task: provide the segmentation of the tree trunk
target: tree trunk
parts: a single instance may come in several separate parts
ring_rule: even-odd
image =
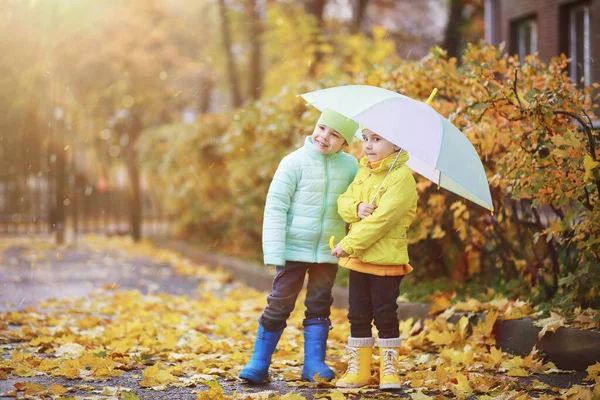
[[[360,32],[362,22],[364,18],[369,0],[355,0],[355,3],[353,7],[352,31],[353,34],[356,34]]]
[[[313,57],[313,59],[310,65],[309,72],[309,77],[317,77],[318,67],[323,58],[323,53],[319,49],[319,47],[322,43],[320,38],[323,32],[324,20],[323,15],[326,3],[326,0],[307,0],[305,3],[305,8],[307,13],[315,17],[318,25],[318,29],[315,33],[314,40],[316,47]]]
[[[143,128],[141,120],[137,114],[133,111],[130,133],[130,140],[126,147],[126,164],[129,177],[129,190],[130,226],[131,236],[135,242],[139,242],[142,235],[142,213],[141,186],[139,169],[137,164],[135,146]]]
[[[461,46],[461,34],[460,30],[462,23],[462,16],[464,8],[463,0],[450,0],[450,10],[448,22],[445,32],[443,47],[447,52],[449,57],[457,57]]]
[[[232,106],[235,108],[242,106],[242,99],[240,91],[239,80],[231,47],[232,42],[231,40],[230,29],[225,0],[219,0],[219,9],[221,20],[222,42],[224,51],[226,56],[232,99]]]
[[[262,51],[261,46],[261,42],[262,24],[260,12],[257,8],[257,0],[248,0],[247,4],[248,10],[248,15],[250,19],[249,30],[250,55],[248,89],[248,94],[251,99],[256,100],[260,98],[262,87],[262,79],[261,56]]]

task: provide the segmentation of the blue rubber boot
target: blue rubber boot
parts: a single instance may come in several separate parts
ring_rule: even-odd
[[[284,329],[276,332],[266,331],[260,323],[259,324],[253,354],[250,360],[243,369],[239,376],[242,379],[255,383],[261,383],[268,380],[268,370],[271,362],[271,358]]]
[[[315,382],[315,376],[321,379],[331,380],[335,378],[335,374],[324,362],[325,359],[328,333],[330,328],[330,320],[321,318],[308,320],[304,323],[304,363],[301,378],[306,381]]]

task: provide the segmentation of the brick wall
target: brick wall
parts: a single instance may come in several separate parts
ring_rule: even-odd
[[[517,20],[535,15],[538,27],[538,50],[540,58],[544,61],[548,61],[553,57],[567,50],[567,20],[565,6],[582,3],[580,0],[491,0],[493,26],[491,30],[493,44],[497,45],[501,42],[505,42],[507,46],[507,51],[512,52],[511,43],[511,23]],[[592,82],[600,82],[600,0],[588,0],[583,2],[590,5],[590,21],[591,35],[590,39],[592,63]]]

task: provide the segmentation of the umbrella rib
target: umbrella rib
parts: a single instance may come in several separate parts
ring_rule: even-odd
[[[386,173],[379,187],[381,187],[385,181],[385,180],[395,165],[399,157],[403,150],[401,149],[400,149],[392,164]],[[377,190],[371,202],[369,203],[374,205],[375,200],[377,195]]]

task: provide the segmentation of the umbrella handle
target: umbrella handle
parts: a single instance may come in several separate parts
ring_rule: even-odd
[[[334,248],[334,243],[335,237],[333,236],[331,236],[329,240],[329,246],[332,251]]]
[[[429,105],[435,96],[437,94],[438,90],[437,88],[434,88],[429,97],[425,104],[427,104]]]

